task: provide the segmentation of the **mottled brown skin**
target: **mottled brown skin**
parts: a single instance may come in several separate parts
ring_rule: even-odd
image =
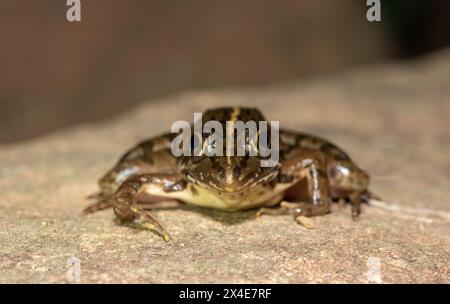
[[[228,211],[236,211],[260,207],[258,214],[292,214],[294,218],[322,215],[330,212],[332,201],[343,200],[350,202],[352,207],[352,216],[355,220],[359,215],[361,202],[374,197],[368,190],[369,176],[352,161],[346,153],[326,140],[307,134],[280,129],[280,158],[278,166],[265,168],[260,166],[261,156],[189,156],[175,157],[171,152],[171,141],[177,135],[168,133],[142,142],[127,152],[112,169],[99,180],[100,193],[90,197],[98,199],[98,202],[86,208],[84,214],[112,207],[118,219],[122,222],[132,222],[139,219],[140,226],[158,232],[166,240],[170,239],[167,232],[151,215],[147,209],[155,209],[162,202],[172,201],[181,202]],[[264,117],[258,110],[246,108],[219,108],[204,112],[203,123],[210,120],[217,120],[225,125],[225,121],[264,121]],[[202,149],[208,148],[206,142]],[[208,134],[201,135],[206,138]]]

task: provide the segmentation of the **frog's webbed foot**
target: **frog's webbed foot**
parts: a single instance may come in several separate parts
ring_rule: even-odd
[[[140,191],[146,186],[151,186],[152,190],[156,196],[164,196],[164,193],[183,190],[184,184],[179,182],[179,177],[172,175],[150,174],[143,174],[131,178],[124,182],[117,190],[113,198],[113,209],[119,220],[123,223],[128,223],[135,222],[139,227],[153,231],[161,235],[165,241],[169,241],[169,236],[167,232],[161,224],[157,220],[153,218],[151,214],[138,204],[137,197]]]
[[[365,192],[360,192],[356,191],[348,195],[344,198],[339,198],[339,203],[344,202],[346,201],[350,203],[351,207],[351,215],[353,220],[357,220],[359,217],[361,213],[362,209],[361,207],[363,203],[370,203],[370,200],[382,200],[379,196],[374,194],[368,190],[363,191]]]
[[[357,220],[361,212],[361,194],[357,193],[356,193],[349,196],[351,207],[351,215],[353,220]]]
[[[260,217],[262,215],[284,215],[289,214],[289,210],[282,208],[270,208],[262,207],[264,208],[260,208],[256,214],[256,217]]]
[[[358,219],[360,215],[362,210],[361,205],[362,207],[362,203],[370,203],[370,200],[380,200],[382,199],[378,196],[372,193],[368,190],[367,190],[363,192],[356,192],[352,193],[347,196],[347,201],[350,203],[351,207],[351,216],[353,220],[357,220]],[[340,201],[341,201],[345,199],[341,198]]]

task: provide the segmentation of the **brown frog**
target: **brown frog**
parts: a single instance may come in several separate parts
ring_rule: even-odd
[[[279,129],[279,161],[276,166],[268,167],[261,166],[262,155],[251,156],[247,154],[243,156],[207,156],[203,152],[210,148],[207,139],[200,149],[200,155],[175,157],[171,150],[171,144],[177,134],[167,133],[142,142],[126,152],[114,167],[99,180],[100,192],[92,196],[99,201],[83,210],[83,215],[111,207],[121,222],[137,222],[142,227],[157,232],[167,241],[169,237],[165,229],[153,218],[147,209],[155,209],[161,202],[174,201],[227,211],[236,211],[254,208],[260,208],[257,214],[292,214],[294,219],[327,214],[331,211],[332,201],[344,200],[350,203],[352,216],[355,220],[361,212],[361,202],[377,197],[368,190],[369,176],[353,162],[347,154],[335,145],[321,138],[298,132]],[[213,120],[225,125],[227,121],[236,122],[265,121],[264,117],[258,109],[225,107],[206,111],[202,118],[203,123]],[[196,142],[192,138],[192,146]]]

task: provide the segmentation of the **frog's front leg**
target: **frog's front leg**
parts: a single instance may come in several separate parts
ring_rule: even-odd
[[[257,215],[266,214],[293,214],[295,220],[300,216],[305,216],[309,217],[313,216],[326,214],[331,211],[331,199],[329,195],[329,187],[326,172],[326,165],[323,156],[319,153],[312,152],[310,153],[303,153],[283,163],[280,172],[280,178],[281,182],[291,180],[292,184],[285,193],[290,193],[280,205],[279,209],[272,209],[264,208],[259,211]],[[306,196],[310,201],[305,203],[304,198],[304,180],[306,180]]]
[[[169,240],[169,235],[160,223],[150,215],[151,214],[138,204],[138,196],[141,191],[145,189],[145,193],[156,198],[163,199],[170,196],[171,193],[184,190],[186,184],[180,176],[176,175],[154,174],[144,174],[136,176],[130,178],[121,184],[115,193],[112,199],[113,208],[114,212],[119,220],[124,223],[129,223],[139,219],[142,221],[138,224],[143,228],[148,229],[158,233],[167,241]]]
[[[148,166],[146,163],[140,160],[133,160],[131,161],[126,161],[120,162],[115,166],[100,179],[99,182],[100,191],[87,197],[89,199],[97,200],[96,202],[85,208],[82,212],[82,216],[113,207],[113,200],[114,194],[122,183],[129,178],[150,172],[145,172]]]

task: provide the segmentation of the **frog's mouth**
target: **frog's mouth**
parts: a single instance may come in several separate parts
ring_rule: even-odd
[[[277,175],[277,171],[267,171],[267,172],[256,175],[252,178],[231,180],[210,178],[205,181],[196,179],[188,175],[186,177],[189,181],[206,190],[208,190],[216,194],[217,196],[230,199],[235,198],[240,198],[245,196],[250,192],[255,191],[268,182],[274,179]]]

